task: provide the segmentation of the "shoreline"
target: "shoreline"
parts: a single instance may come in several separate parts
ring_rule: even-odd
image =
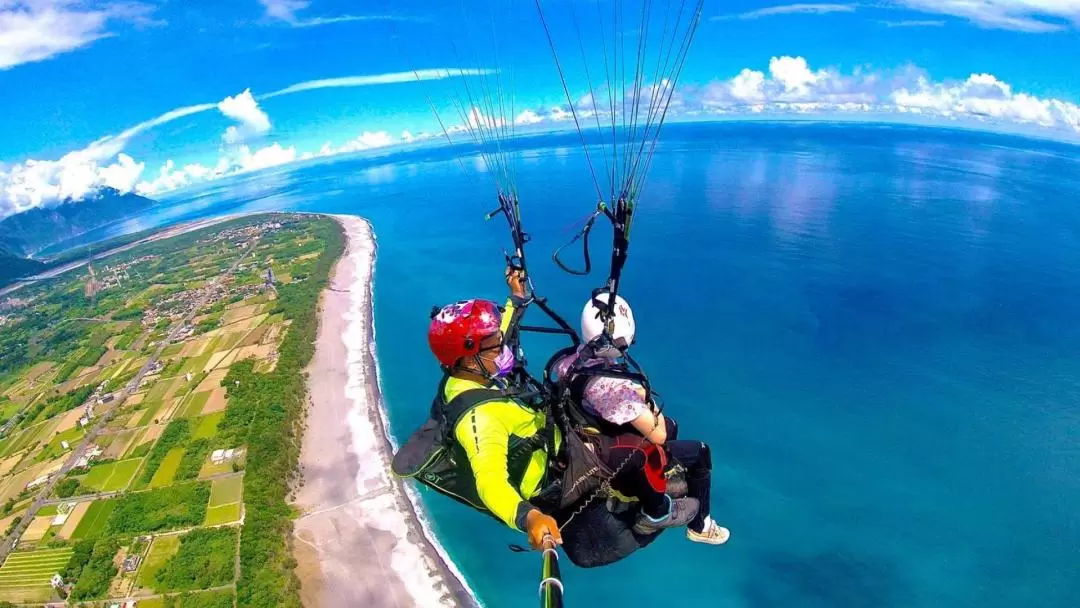
[[[295,520],[293,543],[303,602],[309,606],[480,606],[471,590],[430,529],[416,492],[389,472],[395,442],[390,435],[377,364],[373,312],[376,241],[369,222],[353,215],[330,215],[346,232],[346,249],[332,270],[329,287],[319,296],[319,324],[315,354],[307,369],[309,397],[300,462],[302,483],[292,502],[303,514]]]

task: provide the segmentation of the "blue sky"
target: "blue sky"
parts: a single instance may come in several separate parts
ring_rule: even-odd
[[[316,156],[390,146],[439,131],[428,103],[434,104],[449,128],[468,122],[453,107],[478,105],[479,87],[501,85],[506,106],[472,119],[489,126],[500,119],[523,128],[571,128],[567,102],[533,0],[366,0],[349,2],[334,0],[0,0],[0,217],[69,196],[77,198],[104,184],[155,195],[198,181]],[[972,124],[1080,140],[1080,123],[1080,0],[901,0],[866,2],[800,3],[705,0],[691,51],[672,98],[672,120],[696,120],[798,116],[890,119]],[[640,0],[540,0],[577,109],[587,118],[604,110],[589,104],[585,65],[602,100],[604,72],[615,52],[607,43],[620,33],[630,61],[642,31],[649,33],[645,57],[658,58],[660,33],[677,19],[681,1],[654,0],[644,23]],[[484,75],[464,75],[457,70],[498,70]],[[450,70],[450,78],[436,79],[440,68]]]

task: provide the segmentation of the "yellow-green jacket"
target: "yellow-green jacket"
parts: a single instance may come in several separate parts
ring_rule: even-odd
[[[483,402],[464,415],[454,428],[454,437],[467,456],[475,478],[479,497],[491,512],[510,527],[519,530],[525,530],[525,516],[534,506],[527,501],[537,494],[547,481],[548,455],[545,446],[534,450],[528,460],[520,483],[516,488],[510,481],[508,454],[512,442],[528,439],[544,431],[546,424],[546,415],[511,398]],[[451,376],[446,382],[443,396],[448,402],[466,390],[493,387]],[[502,330],[506,332],[514,310],[513,304],[508,300],[504,314]],[[555,444],[557,449],[561,442],[561,434],[555,428]]]

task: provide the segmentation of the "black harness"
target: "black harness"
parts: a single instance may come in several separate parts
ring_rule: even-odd
[[[629,424],[615,425],[588,411],[584,406],[584,396],[590,382],[597,378],[613,378],[629,380],[644,387],[646,403],[655,403],[662,412],[659,396],[652,388],[649,379],[634,359],[624,351],[619,359],[596,355],[597,347],[604,348],[596,344],[589,344],[580,349],[577,359],[561,377],[553,382],[554,365],[561,359],[578,351],[577,347],[567,347],[557,352],[549,362],[545,370],[545,381],[559,400],[571,426],[578,429],[591,429],[608,436],[638,432]]]
[[[494,517],[479,497],[473,472],[464,450],[454,437],[454,430],[459,422],[484,403],[509,399],[522,402],[527,408],[532,405],[527,395],[518,395],[511,391],[492,388],[468,389],[449,401],[444,398],[448,374],[439,382],[437,394],[433,400],[428,421],[416,431],[393,457],[392,471],[400,477],[413,478],[440,493],[490,516]],[[533,455],[538,449],[547,448],[549,465],[539,493],[530,500],[539,506],[553,500],[557,503],[561,481],[558,464],[559,456],[555,451],[555,423],[549,414],[543,430],[529,437],[510,437],[507,456],[508,480],[513,487],[519,487]]]

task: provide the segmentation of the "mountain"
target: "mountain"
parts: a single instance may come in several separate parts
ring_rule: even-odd
[[[80,201],[65,200],[53,206],[37,208],[10,216],[0,221],[0,245],[20,257],[31,255],[49,246],[80,235],[102,226],[137,216],[157,202],[132,193],[123,193],[111,188],[104,188],[98,192]]]
[[[45,264],[39,261],[26,259],[0,246],[0,286],[6,285],[16,278],[32,275],[42,271],[46,268]]]

